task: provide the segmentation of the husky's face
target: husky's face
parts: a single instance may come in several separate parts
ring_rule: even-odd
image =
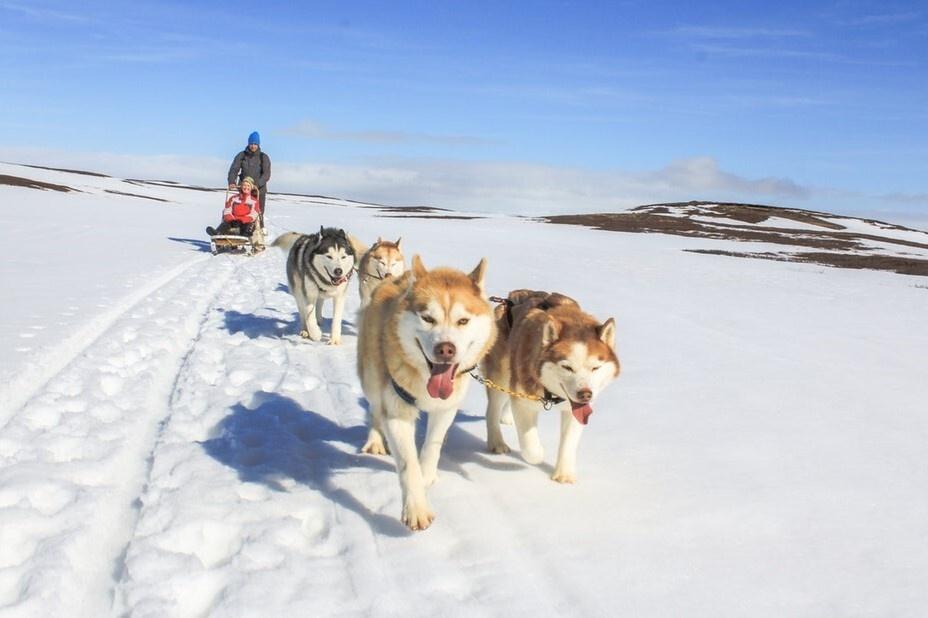
[[[311,261],[314,268],[330,285],[337,286],[346,283],[355,263],[355,254],[343,230],[320,230],[320,242],[313,251]]]
[[[483,280],[486,261],[482,260],[475,270],[468,275],[451,269],[437,269],[427,272],[416,255],[413,261],[413,279],[407,294],[407,310],[400,315],[398,326],[399,339],[407,356],[429,376],[427,390],[433,398],[448,399],[454,390],[454,378],[461,372],[477,364],[492,343],[495,333],[495,325],[490,305],[483,296]]]
[[[400,249],[400,238],[395,243],[379,239],[371,250],[370,259],[367,265],[367,273],[381,279],[388,275],[398,277],[405,272],[405,261]]]
[[[584,425],[592,411],[591,403],[602,390],[618,375],[619,363],[614,351],[614,341],[615,331],[614,322],[611,318],[604,323],[594,328],[564,330],[566,336],[559,338],[561,329],[553,320],[549,320],[545,327],[542,340],[545,348],[541,358],[540,381],[548,391],[567,400],[572,408],[575,417]]]

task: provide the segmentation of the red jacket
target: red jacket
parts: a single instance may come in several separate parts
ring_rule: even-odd
[[[240,192],[229,197],[225,205],[223,213],[223,221],[228,222],[237,221],[243,223],[251,223],[257,220],[260,210],[259,199],[250,194],[246,194],[240,191]]]

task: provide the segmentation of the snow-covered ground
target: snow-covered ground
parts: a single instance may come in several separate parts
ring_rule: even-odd
[[[650,234],[620,234],[499,216],[470,220],[399,218],[341,200],[272,196],[268,207],[272,232],[340,225],[366,241],[402,236],[405,250],[422,254],[425,264],[470,268],[486,254],[490,293],[525,287],[565,291],[600,318],[615,316],[623,375],[599,400],[579,449],[579,483],[566,487],[548,480],[558,433],[554,415],[541,419],[548,457],[539,467],[485,451],[484,394],[474,384],[443,449],[440,480],[429,493],[438,518],[428,531],[413,534],[399,524],[399,487],[391,458],[357,454],[364,439],[365,406],[354,370],[354,319],[340,348],[308,343],[297,337],[295,306],[285,287],[284,254],[272,250],[253,258],[208,255],[202,229],[218,220],[222,194],[0,164],[0,173],[73,186],[80,194],[1,186],[3,232],[0,415],[0,614],[7,616],[727,616],[922,616],[928,604],[928,382],[926,375],[928,279],[895,274],[693,254],[680,249],[745,250],[742,243]],[[111,193],[106,189],[170,200],[165,202]]]

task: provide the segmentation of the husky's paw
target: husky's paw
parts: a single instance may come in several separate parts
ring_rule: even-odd
[[[417,503],[408,500],[404,506],[402,518],[403,523],[408,526],[411,530],[424,530],[430,526],[436,516],[429,506],[427,502]]]
[[[311,331],[304,329],[300,331],[300,336],[305,339],[308,339],[312,341],[319,341],[322,337],[321,330],[316,329]]]
[[[544,450],[539,445],[538,447],[522,448],[521,455],[523,460],[530,464],[538,464],[542,462],[544,458]]]
[[[339,337],[331,337],[329,341],[328,340],[328,345],[330,345],[337,346],[341,344],[341,338]]]
[[[564,484],[572,484],[576,482],[576,477],[574,473],[565,472],[560,470],[556,469],[552,475],[551,478],[553,481]]]
[[[374,455],[387,455],[388,451],[382,438],[379,435],[375,437],[369,437],[367,441],[362,448],[360,452]]]
[[[487,448],[490,453],[499,454],[508,454],[510,451],[510,449],[506,443],[501,439],[497,441],[493,440],[488,440]]]

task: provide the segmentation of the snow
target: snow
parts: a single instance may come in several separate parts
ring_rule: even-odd
[[[421,253],[426,264],[471,268],[486,254],[490,294],[528,286],[567,292],[601,319],[614,315],[623,374],[598,401],[579,449],[579,483],[564,487],[549,480],[557,441],[557,418],[545,415],[540,423],[547,461],[537,467],[521,462],[511,427],[503,428],[513,455],[485,452],[484,395],[474,384],[450,433],[430,498],[438,516],[430,530],[411,534],[399,523],[400,495],[392,458],[360,455],[366,411],[354,368],[356,289],[352,288],[343,346],[310,344],[298,338],[294,302],[286,290],[283,253],[271,250],[253,258],[208,255],[201,230],[217,220],[223,195],[0,164],[0,173],[79,187],[79,194],[0,186],[0,197],[23,208],[2,212],[7,259],[0,265],[4,385],[0,397],[0,613],[12,616],[212,616],[354,615],[921,616],[928,601],[928,452],[924,350],[928,348],[928,281],[895,274],[686,253],[681,248],[745,249],[741,243],[651,234],[620,234],[505,217],[453,220],[384,217],[379,210],[342,200],[271,195],[269,217],[272,233],[338,224],[366,241],[403,236],[404,250]],[[109,193],[107,189],[169,199],[165,203]]]

